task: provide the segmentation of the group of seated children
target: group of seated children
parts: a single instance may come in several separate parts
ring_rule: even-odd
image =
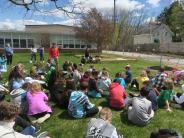
[[[92,118],[89,123],[86,137],[91,137],[96,136],[103,137],[107,136],[116,137],[120,137],[117,133],[115,127],[111,124],[112,114],[109,108],[98,107],[89,101],[88,96],[95,98],[107,97],[108,101],[109,107],[116,110],[127,109],[128,111],[128,120],[137,125],[143,126],[148,124],[154,116],[154,112],[159,108],[166,108],[167,111],[172,112],[170,105],[174,105],[179,104],[179,106],[184,107],[184,94],[177,94],[173,96],[173,81],[169,79],[168,75],[162,67],[159,72],[159,73],[154,76],[150,76],[150,70],[142,70],[140,76],[132,80],[132,74],[130,65],[126,65],[124,74],[120,72],[116,73],[115,78],[111,79],[108,72],[108,69],[104,68],[99,72],[93,65],[85,72],[83,72],[83,65],[78,65],[68,61],[64,62],[62,71],[57,68],[54,62],[49,61],[44,69],[39,66],[32,68],[30,74],[26,74],[24,66],[20,63],[12,67],[8,79],[10,87],[11,102],[15,105],[20,108],[20,113],[17,112],[18,109],[9,103],[4,103],[0,104],[0,118],[3,122],[7,119],[11,120],[18,116],[27,118],[28,122],[31,122],[31,127],[35,129],[33,124],[42,123],[52,115],[52,110],[48,103],[49,100],[47,95],[45,94],[44,89],[48,89],[51,100],[55,101],[61,108],[67,109],[68,115],[76,119],[93,116],[99,112],[100,118],[98,119]],[[128,97],[125,90],[130,87],[136,87],[140,92],[140,94],[133,97]],[[4,113],[11,115],[10,117],[3,117]],[[14,107],[15,109],[12,115],[7,112],[13,110]],[[34,137],[37,135],[29,132],[28,134]],[[184,85],[182,85],[182,89],[184,92]],[[0,130],[0,136],[6,134],[1,134]],[[14,133],[15,135],[19,135],[18,133]]]

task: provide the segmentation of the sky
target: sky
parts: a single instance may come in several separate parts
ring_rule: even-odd
[[[54,6],[53,4],[49,2],[51,0],[42,0],[43,2],[38,4],[39,9],[46,9],[52,12],[41,13],[36,11],[29,10],[28,13],[24,7],[16,6],[6,0],[0,0],[0,29],[7,30],[7,29],[11,30],[23,30],[25,26],[25,25],[29,24],[33,25],[34,24],[54,24],[73,25],[75,21],[75,20],[67,16],[60,11],[52,9],[55,7]],[[118,8],[125,10],[131,10],[144,9],[145,13],[147,14],[145,20],[153,19],[159,15],[164,8],[169,6],[173,1],[174,0],[116,0],[116,4]],[[93,8],[94,7],[102,11],[105,9],[109,9],[113,8],[113,4],[114,0],[72,0],[76,3],[81,3],[82,7],[85,7],[85,9]],[[71,8],[67,5],[69,0],[58,0],[58,5],[65,6],[69,9]],[[26,1],[28,2],[32,0],[25,0]]]

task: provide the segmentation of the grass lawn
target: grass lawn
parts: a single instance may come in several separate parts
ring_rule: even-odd
[[[113,120],[112,122],[117,129],[118,133],[124,135],[124,138],[148,138],[151,132],[159,128],[173,128],[179,131],[184,135],[184,122],[183,118],[184,114],[184,111],[180,110],[173,109],[173,113],[168,113],[167,111],[163,109],[159,109],[155,114],[155,116],[149,125],[145,126],[146,127],[141,127],[131,124],[127,119],[126,111],[114,111],[113,109]],[[55,106],[53,102],[51,102],[54,112],[52,116],[49,120],[42,124],[42,130],[46,130],[48,131],[51,138],[81,138],[85,136],[87,125],[90,119],[91,118],[80,119],[78,120],[70,118],[67,114],[67,111],[61,109]],[[127,63],[131,65],[132,70],[133,74],[134,77],[138,75],[140,70],[146,68],[147,66],[151,66],[158,65],[158,63],[144,60],[137,60],[133,61],[132,60],[128,61],[105,61],[94,66],[98,69],[102,69],[104,67],[108,68],[112,79],[113,77],[114,79],[115,73],[124,71],[124,67]],[[28,72],[31,66],[29,62],[30,57],[29,53],[22,53],[20,54],[15,54],[13,60],[14,64],[18,62],[22,62],[25,66]],[[67,53],[65,54],[62,53],[60,57],[60,66],[62,61],[69,60],[73,62],[78,63],[80,62],[80,58],[77,57],[72,54]],[[105,107],[109,106],[108,105],[107,101],[104,97],[100,99],[90,99],[93,104],[94,102],[97,106],[99,105]],[[85,69],[86,68],[90,65],[85,65]],[[8,76],[4,73],[4,77]],[[129,90],[126,91],[129,92]]]

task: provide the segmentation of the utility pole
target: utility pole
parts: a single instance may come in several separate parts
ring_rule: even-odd
[[[115,31],[116,23],[116,0],[114,0],[114,29]]]

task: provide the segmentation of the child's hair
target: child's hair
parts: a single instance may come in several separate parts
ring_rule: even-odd
[[[41,87],[42,88],[40,84],[37,82],[33,82],[31,86],[31,90],[34,92],[36,92],[41,91]]]
[[[66,90],[70,90],[68,89],[72,90],[76,90],[76,86],[74,80],[73,79],[70,79],[66,80]]]
[[[27,82],[28,83],[24,83],[22,86],[22,89],[27,90],[29,90],[31,87],[31,83]]]
[[[102,71],[102,75],[108,77],[109,77],[109,75],[108,71]]]
[[[170,79],[166,79],[164,84],[166,88],[166,89],[171,90],[173,90],[174,84],[173,86],[173,81]]]
[[[145,70],[143,70],[140,72],[140,76],[143,77],[147,77],[147,74]]]
[[[130,69],[130,65],[128,63],[125,67],[125,69]]]
[[[99,116],[100,118],[106,121],[107,121],[111,122],[112,120],[112,113],[110,109],[108,108],[104,108],[100,111]]]
[[[146,97],[148,96],[149,92],[149,91],[146,87],[142,87],[140,91],[141,96]]]
[[[160,70],[158,71],[163,72],[165,71],[164,67],[160,67]]]
[[[80,84],[80,88],[81,90],[85,90],[88,89],[88,83],[84,81],[85,82],[81,82]]]
[[[76,63],[74,63],[73,66],[74,69],[77,69],[78,67]]]
[[[147,75],[148,74],[152,73],[151,72],[151,71],[148,67],[146,70]]]
[[[19,108],[16,106],[8,102],[4,101],[3,100],[0,104],[0,120],[3,121],[9,121],[15,118],[20,112]]]
[[[95,71],[97,70],[93,71],[92,72],[92,76],[96,77],[97,76],[99,75],[99,71]]]
[[[121,73],[119,72],[117,72],[115,76],[116,78],[121,77]]]

